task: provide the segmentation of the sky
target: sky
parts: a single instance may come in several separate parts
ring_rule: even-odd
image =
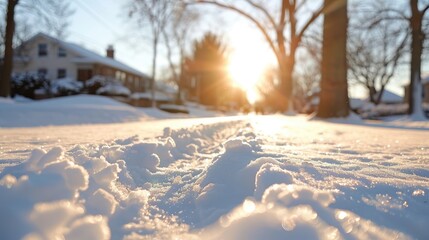
[[[126,38],[127,32],[126,13],[123,6],[124,1],[108,0],[75,0],[70,2],[75,10],[75,14],[71,18],[71,24],[69,27],[67,40],[77,43],[100,54],[104,55],[108,45],[112,44],[115,49],[115,58],[143,72],[148,72],[150,63],[150,48],[144,44],[137,50],[127,43]]]
[[[145,29],[137,29],[133,27],[128,18],[126,8],[127,1],[107,0],[75,0],[71,2],[75,12],[71,19],[71,23],[67,40],[80,44],[89,49],[101,54],[105,54],[105,50],[110,43],[115,47],[115,58],[145,73],[149,74],[151,70],[152,58],[152,47],[150,34],[148,33],[149,27]],[[220,33],[214,25],[218,25],[218,23],[211,22],[207,22],[201,28],[200,33],[195,33],[197,36],[210,29],[216,33]],[[161,67],[167,64],[165,57],[165,52],[160,43],[159,64]],[[228,32],[223,29],[222,32]],[[235,27],[234,23],[231,27]],[[139,33],[132,33],[136,31]]]
[[[131,26],[127,18],[127,13],[124,5],[128,1],[106,0],[76,0],[70,1],[75,12],[71,19],[71,24],[69,28],[67,40],[73,42],[77,43],[104,56],[105,50],[110,43],[115,47],[115,58],[149,75],[151,74],[152,54],[152,46],[150,40],[150,36],[145,29],[137,30],[142,36],[132,33],[136,29]],[[275,60],[273,55],[258,30],[241,17],[236,15],[228,14],[223,14],[221,18],[216,11],[217,18],[206,17],[204,23],[200,27],[200,32],[195,33],[197,36],[208,30],[223,35],[224,40],[228,45],[231,54],[239,53],[242,59],[247,55],[249,60],[254,56],[265,59],[270,63],[275,64]],[[403,67],[398,71],[398,76],[388,88],[399,94],[402,94],[402,85],[406,83],[408,78],[407,67]],[[158,72],[167,66],[165,55],[165,51],[161,47],[158,63]],[[357,88],[350,92],[352,96],[363,97],[364,90]],[[425,63],[423,69],[424,73],[429,72]],[[258,65],[254,62],[248,65],[252,66]]]

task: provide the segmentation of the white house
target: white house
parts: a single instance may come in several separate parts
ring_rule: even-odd
[[[122,82],[122,84],[134,92],[144,92],[148,87],[150,81],[148,76],[141,72],[119,61],[114,58],[114,50],[112,46],[108,46],[106,52],[106,56],[102,56],[73,43],[63,41],[47,35],[43,33],[38,33],[20,46],[15,49],[14,66],[14,73],[37,72],[44,75],[49,79],[70,78],[84,82],[96,75],[99,75],[114,78]]]

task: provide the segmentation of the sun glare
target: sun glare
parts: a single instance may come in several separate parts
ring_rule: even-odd
[[[249,103],[253,104],[257,101],[259,96],[257,90],[257,85],[263,74],[267,64],[267,61],[251,54],[251,50],[247,48],[247,51],[235,51],[230,58],[228,69],[230,77],[236,86],[246,91],[247,96]]]
[[[234,43],[233,46],[233,51],[229,59],[228,71],[231,79],[236,86],[246,91],[247,98],[250,104],[254,104],[260,97],[256,87],[258,83],[263,76],[265,70],[272,62],[270,51],[266,49],[263,41],[259,37],[255,31],[251,29],[241,27],[231,35]]]

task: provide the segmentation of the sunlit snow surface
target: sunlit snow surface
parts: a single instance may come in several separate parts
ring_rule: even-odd
[[[426,127],[418,130],[411,127],[339,124],[278,115],[274,116],[249,116],[226,118],[167,120],[101,125],[49,127],[20,129],[0,129],[2,171],[0,175],[0,239],[58,239],[188,239],[429,239],[429,132]]]

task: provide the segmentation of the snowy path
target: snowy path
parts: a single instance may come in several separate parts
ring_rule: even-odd
[[[169,120],[116,124],[9,129],[0,129],[0,160],[4,170],[0,174],[0,195],[2,219],[15,219],[0,227],[1,235],[10,238],[31,237],[52,238],[62,235],[69,239],[95,238],[162,239],[284,239],[289,237],[293,239],[428,239],[429,193],[429,131],[365,126],[309,121],[302,117],[268,116]],[[27,158],[33,148],[44,148],[32,152],[32,157],[21,165],[6,167]],[[48,224],[39,224],[44,219]],[[16,224],[22,226],[18,231]]]
[[[142,138],[154,138],[163,134],[163,129],[167,127],[177,129],[189,127],[194,125],[237,120],[245,118],[240,116],[236,117],[199,118],[179,119],[155,120],[147,120],[136,122],[125,123],[103,124],[76,125],[56,126],[41,127],[21,128],[0,128],[0,170],[5,166],[21,161],[27,158],[33,148],[42,148],[48,150],[53,147],[57,146],[61,146],[67,149],[75,145],[82,145],[94,143],[102,143],[112,141],[115,139],[127,138],[136,135]]]

